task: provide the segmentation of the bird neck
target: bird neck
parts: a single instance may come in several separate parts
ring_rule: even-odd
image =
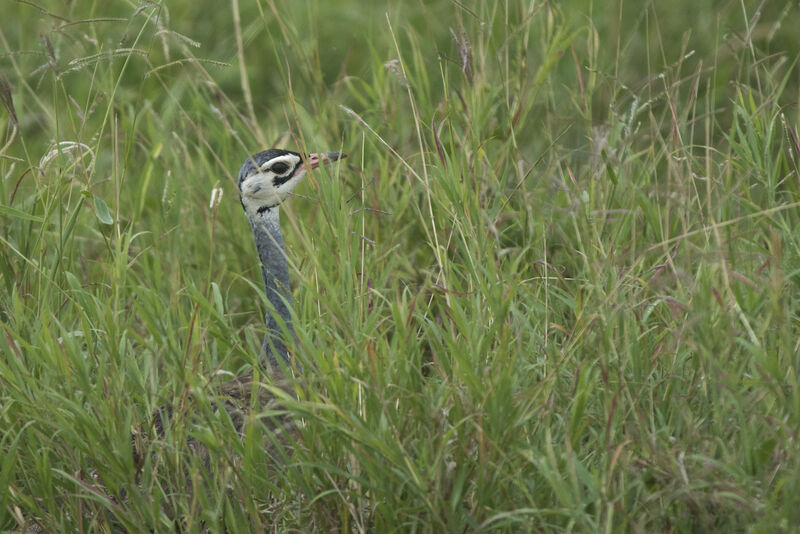
[[[266,295],[271,305],[266,314],[266,322],[267,330],[262,349],[270,365],[277,366],[278,354],[288,366],[289,358],[280,324],[281,320],[294,337],[291,314],[292,302],[288,266],[284,243],[279,224],[279,208],[276,206],[257,213],[250,218],[256,246],[262,265],[262,273]]]

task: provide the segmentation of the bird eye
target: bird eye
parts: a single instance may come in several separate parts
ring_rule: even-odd
[[[271,166],[270,170],[274,173],[278,175],[282,175],[287,172],[289,168],[287,164],[282,162],[278,162]]]

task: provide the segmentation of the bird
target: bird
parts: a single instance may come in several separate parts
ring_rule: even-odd
[[[289,271],[284,241],[281,233],[279,214],[280,204],[288,198],[310,169],[317,169],[320,165],[343,159],[346,155],[338,152],[314,153],[304,156],[294,151],[272,148],[247,157],[238,174],[238,185],[242,206],[252,228],[254,240],[261,263],[261,269],[266,297],[272,305],[265,317],[267,331],[262,345],[261,362],[269,365],[269,369],[277,369],[281,358],[283,366],[302,373],[302,367],[295,361],[293,367],[281,330],[281,321],[291,335],[295,336],[291,314],[293,303],[290,291]]]
[[[290,359],[286,341],[282,336],[281,321],[294,337],[291,311],[293,303],[290,291],[289,271],[284,241],[280,230],[279,207],[292,193],[308,172],[324,164],[343,159],[346,155],[338,152],[314,153],[304,156],[297,152],[273,148],[254,154],[246,159],[238,173],[238,185],[242,207],[251,225],[256,248],[261,262],[261,269],[266,295],[271,305],[265,316],[267,330],[258,362],[267,366],[273,377],[272,385],[290,395],[293,389],[288,377],[275,375],[275,371],[280,371],[279,358],[285,369],[302,372],[302,366]],[[254,388],[254,370],[249,370],[212,387],[238,433],[243,434]],[[150,435],[162,438],[176,411],[186,409],[170,404],[165,404],[155,411],[149,429],[133,430],[131,437],[134,449],[134,461],[139,472],[148,454],[147,443]],[[255,387],[257,403],[263,408],[280,403],[270,389]],[[211,459],[205,447],[192,438],[188,443],[189,449],[208,466]],[[274,421],[271,426],[274,434],[291,428],[291,421]]]

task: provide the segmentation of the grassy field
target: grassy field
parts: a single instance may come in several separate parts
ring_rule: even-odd
[[[474,532],[788,532],[800,525],[800,186],[798,6],[794,0],[697,2],[495,1],[83,1],[6,1],[0,37],[0,531],[91,532]],[[291,269],[298,339],[291,349],[306,371],[278,408],[258,405],[255,388],[244,435],[237,433],[215,386],[256,366],[267,306],[251,231],[239,202],[235,175],[247,155],[268,147],[348,153],[347,161],[308,177],[281,214]],[[272,419],[277,415],[297,423],[294,439],[274,438]],[[152,431],[153,414],[161,405],[175,408],[164,435]],[[144,443],[146,455],[134,456],[132,432]]]

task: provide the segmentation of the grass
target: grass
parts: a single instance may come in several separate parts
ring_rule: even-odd
[[[43,2],[12,2],[0,30],[2,60],[0,166],[0,529],[59,531],[389,531],[788,532],[800,521],[798,428],[800,424],[800,233],[797,31],[800,15],[796,2],[643,2],[369,2]],[[247,155],[269,146],[348,153],[346,163],[308,178],[282,214],[294,287],[298,345],[292,349],[308,373],[278,411],[301,425],[294,443],[275,439],[267,422],[277,413],[254,402],[242,437],[212,392],[222,376],[244,373],[256,363],[266,307],[252,236],[238,201],[234,175]],[[166,435],[145,440],[149,453],[136,464],[130,432],[151,429],[152,413],[165,404],[177,407]],[[209,453],[210,467],[191,448],[199,441]],[[221,203],[210,202],[213,189],[222,189]]]

